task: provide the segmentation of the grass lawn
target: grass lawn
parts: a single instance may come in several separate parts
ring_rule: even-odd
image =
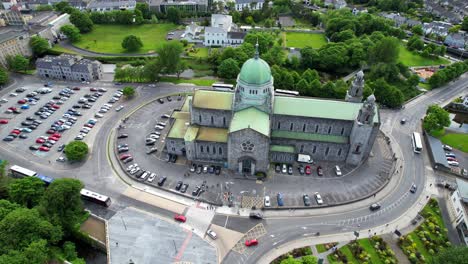
[[[207,58],[208,56],[208,48],[206,47],[202,47],[200,48],[196,48],[196,52],[188,52],[188,56],[198,58]]]
[[[77,54],[77,53],[71,50],[69,50],[65,48],[62,47],[62,46],[55,44],[57,45],[55,45],[50,49],[52,50],[64,53],[73,54]]]
[[[468,153],[468,134],[458,133],[453,133],[447,132],[443,129],[439,131],[435,131],[431,132],[431,135],[438,138],[445,144],[462,151],[466,153]]]
[[[286,47],[303,48],[306,46],[310,46],[317,49],[328,43],[327,42],[324,34],[313,34],[309,33],[293,32],[285,32],[286,41],[285,44]]]
[[[185,79],[181,78],[179,79],[176,77],[161,77],[160,80],[160,82],[170,82],[175,84],[184,83],[189,83],[194,84],[198,86],[210,86],[218,80],[208,79]]]
[[[160,24],[127,25],[94,25],[92,32],[82,35],[82,39],[78,42],[73,44],[81,48],[97,52],[110,53],[128,53],[120,46],[124,38],[129,35],[134,35],[141,38],[143,46],[140,50],[133,53],[142,53],[155,52],[157,48],[166,41],[165,37],[168,32],[177,28],[177,25],[164,23]]]
[[[354,258],[354,257],[351,251],[347,245],[342,247],[338,250],[340,251],[345,255],[348,261],[347,263],[352,264],[359,264],[360,262]],[[329,263],[333,264],[342,263],[342,262],[335,259],[332,253],[327,256]]]
[[[427,83],[423,83],[421,82],[417,85],[427,90],[430,90],[431,88],[431,86]]]
[[[318,253],[322,253],[327,251],[327,249],[326,249],[324,244],[318,244],[317,243],[316,248],[318,252]]]
[[[409,67],[414,66],[428,66],[432,65],[449,64],[449,61],[443,58],[431,59],[433,58],[426,58],[419,55],[410,51],[402,44],[401,43],[398,61]]]
[[[365,238],[367,239],[362,239],[358,240],[358,242],[365,251],[370,254],[371,262],[373,264],[383,264],[382,260],[381,260],[371,243],[369,239]]]

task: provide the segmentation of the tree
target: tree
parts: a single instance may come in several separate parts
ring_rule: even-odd
[[[450,33],[458,33],[460,30],[462,26],[460,25],[456,25],[452,27],[447,31]]]
[[[273,47],[275,40],[275,38],[271,33],[267,32],[258,32],[254,33],[250,33],[246,35],[244,39],[244,43],[248,43],[253,44],[254,48],[258,40],[260,54],[262,54],[266,53],[269,49]]]
[[[11,250],[21,250],[29,246],[33,242],[44,239],[50,242],[48,243],[55,244],[62,238],[62,233],[59,226],[52,224],[42,217],[36,209],[18,208],[7,214],[0,222],[0,255],[6,253]]]
[[[302,260],[302,264],[317,264],[318,262],[317,258],[315,256],[311,255],[306,255],[308,256],[304,256],[300,259]]]
[[[81,35],[79,29],[76,27],[72,25],[65,25],[60,28],[61,32],[66,35],[66,36],[72,43],[75,42],[79,41],[81,39]]]
[[[81,141],[73,141],[65,146],[65,153],[68,160],[73,161],[80,161],[82,160],[87,156],[88,152],[88,147],[86,143]]]
[[[465,31],[468,31],[468,16],[465,16],[461,25],[461,29]]]
[[[71,8],[70,4],[66,1],[63,1],[59,2],[55,4],[54,5],[55,10],[60,11],[58,12],[64,13],[70,8]]]
[[[414,36],[410,38],[407,43],[407,46],[409,50],[415,50],[419,51],[423,49],[424,47],[424,42],[418,36]]]
[[[177,78],[180,78],[180,76],[188,67],[186,62],[182,60],[180,60],[180,61],[177,65],[175,71]]]
[[[449,113],[438,105],[430,105],[426,111],[426,115],[423,121],[423,126],[426,131],[431,132],[440,130],[450,125],[450,120]]]
[[[32,36],[30,40],[30,45],[34,54],[37,56],[40,56],[44,54],[49,48],[49,43],[46,39],[39,36]]]
[[[8,56],[7,59],[8,66],[11,71],[18,72],[24,72],[28,70],[30,61],[29,60],[29,59],[23,56],[18,54],[19,55],[12,56]]]
[[[11,201],[0,199],[0,221],[6,217],[9,213],[15,210],[20,208],[20,206],[18,204],[10,202]]]
[[[38,205],[43,195],[45,190],[45,186],[43,182],[39,178],[33,177],[27,177],[25,178],[19,179],[13,182],[9,186],[9,191],[8,191],[11,202],[12,201],[28,208],[31,208]]]
[[[288,258],[281,261],[280,264],[302,264],[302,261],[298,259],[293,258],[290,254],[288,257]]]
[[[84,214],[83,203],[81,199],[80,191],[84,186],[79,180],[67,178],[61,178],[53,181],[46,190],[41,203],[41,209],[51,222],[56,225],[61,225],[65,234],[68,235],[75,231],[79,228],[79,224]]]
[[[424,34],[423,29],[421,25],[416,25],[411,28],[411,32],[415,34],[416,35],[422,36]]]
[[[151,12],[148,3],[137,3],[136,6],[136,10],[139,10],[141,13],[144,19],[150,19],[151,17]]]
[[[399,53],[399,42],[396,38],[392,37],[385,37],[380,41],[375,44],[369,51],[370,62],[373,63],[381,62],[386,63],[396,63]]]
[[[125,87],[122,91],[123,95],[127,98],[130,98],[134,96],[135,95],[135,91],[134,87],[130,86]]]
[[[173,7],[169,7],[167,11],[167,19],[171,22],[175,24],[180,24],[181,20],[181,15],[179,10]]]
[[[76,248],[74,243],[69,241],[67,241],[63,244],[63,248],[64,256],[68,261],[74,260],[78,257],[76,252]]]
[[[320,59],[318,52],[318,51],[313,48],[309,46],[307,46],[300,50],[301,56],[301,63],[303,68],[315,68],[317,65]]]
[[[178,42],[173,41],[175,42],[167,42],[160,46],[157,50],[159,63],[160,63],[162,72],[165,73],[171,74],[176,72],[178,65],[181,61],[180,57],[183,51],[183,49],[182,45]]]
[[[231,58],[230,58],[223,60],[221,64],[218,67],[218,73],[219,77],[225,78],[228,79],[232,79],[236,78],[240,71],[240,69],[237,61]]]
[[[139,50],[143,45],[143,44],[140,38],[136,36],[132,35],[127,35],[123,40],[121,46],[128,51],[130,51],[130,52]]]
[[[74,10],[70,15],[69,19],[72,24],[78,28],[81,33],[86,33],[91,31],[93,27],[93,22],[90,18],[87,12],[81,12],[77,10]]]
[[[150,22],[152,24],[157,24],[159,21],[156,15],[153,14],[151,17]]]
[[[9,79],[9,76],[7,71],[1,67],[0,68],[0,85],[3,85],[7,83]]]
[[[148,79],[151,82],[157,81],[159,78],[159,74],[161,71],[161,66],[158,59],[157,58],[147,62],[144,66],[142,71],[143,77]]]
[[[456,247],[452,246],[442,251],[437,253],[434,257],[432,261],[433,264],[465,264],[467,263],[468,255],[468,248],[460,246]]]

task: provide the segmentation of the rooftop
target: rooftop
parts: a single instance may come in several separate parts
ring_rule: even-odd
[[[329,135],[300,132],[286,131],[282,130],[278,130],[276,131],[272,131],[271,137],[274,138],[282,138],[289,139],[304,140],[311,141],[326,142],[330,143],[347,144],[348,142],[348,137],[344,136]]]
[[[269,137],[270,133],[270,120],[268,114],[253,107],[251,107],[234,113],[229,129],[230,133],[248,128],[250,128],[268,137]]]
[[[218,142],[226,143],[228,139],[228,130],[226,129],[221,128],[203,127],[199,127],[198,132],[198,134],[196,138],[197,141],[201,141]]]
[[[460,196],[465,203],[468,202],[468,182],[462,179],[456,178],[457,187],[459,192]]]
[[[292,146],[274,145],[270,145],[270,151],[273,152],[278,152],[291,153],[295,153],[295,148]]]
[[[176,138],[183,139],[185,136],[189,124],[188,120],[180,119],[175,119],[175,120],[167,136],[167,138]]]
[[[231,110],[233,96],[232,92],[215,91],[205,90],[196,90],[193,97],[193,106],[199,108],[209,109],[224,110]]]
[[[343,101],[329,100],[311,98],[297,97],[275,96],[274,103],[274,114],[283,115],[299,116],[319,118],[345,120],[351,121],[355,119],[363,103],[352,103]],[[375,114],[374,119],[374,123],[378,123],[379,119],[378,114]]]
[[[195,140],[198,133],[199,127],[197,126],[189,126],[186,131],[185,135],[184,136],[184,141],[190,142]]]
[[[190,108],[189,107],[189,102],[194,98],[191,96],[187,96],[181,109],[181,111],[185,112],[189,112]]]

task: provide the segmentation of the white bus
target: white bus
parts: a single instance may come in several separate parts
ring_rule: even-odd
[[[421,153],[422,149],[422,143],[420,134],[417,132],[413,132],[412,137],[412,141],[413,149],[415,153]]]
[[[37,175],[38,174],[34,171],[21,167],[17,165],[13,165],[10,169],[10,171],[13,177],[17,178],[28,177],[32,177]]]
[[[230,84],[215,83],[211,85],[214,90],[223,91],[233,91],[234,89],[234,85]]]
[[[299,94],[299,92],[298,91],[294,91],[286,90],[276,89],[275,92],[275,94],[283,95],[294,96],[298,96]]]
[[[110,206],[111,202],[111,200],[109,197],[83,188],[80,192],[82,198],[96,203],[107,207]]]

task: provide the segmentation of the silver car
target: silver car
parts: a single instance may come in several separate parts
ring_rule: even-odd
[[[213,230],[209,229],[208,231],[207,229],[207,235],[214,240],[217,239],[217,235]]]
[[[156,174],[154,173],[150,173],[152,174],[148,177],[147,181],[151,183],[152,182],[153,182],[156,176]]]

